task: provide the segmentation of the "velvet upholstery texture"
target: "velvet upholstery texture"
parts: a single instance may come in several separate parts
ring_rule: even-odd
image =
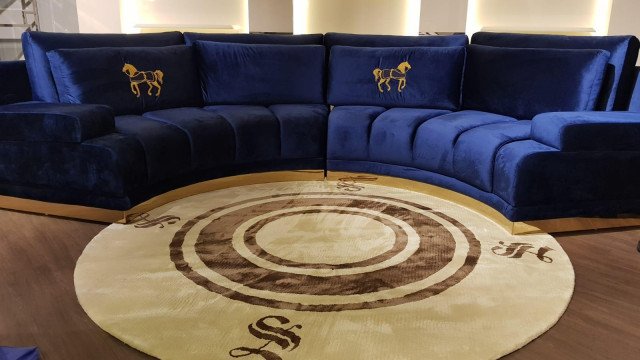
[[[435,47],[373,48],[336,46],[331,50],[329,70],[328,102],[332,105],[362,105],[392,107],[417,107],[452,110],[458,110],[460,103],[460,89],[465,57],[465,47]]]
[[[636,67],[634,73],[634,82],[633,93],[632,93],[629,105],[628,110],[634,112],[640,112],[640,67]]]
[[[580,216],[585,213],[598,214],[598,216],[614,216],[622,210],[629,212],[629,208],[618,209],[617,206],[631,206],[640,199],[640,188],[636,185],[640,179],[640,151],[595,151],[563,152],[532,140],[524,140],[510,143],[502,147],[496,156],[494,175],[494,192],[508,203],[520,208],[528,208],[532,210],[528,214],[531,219],[548,218],[550,209],[563,206],[566,210],[562,217]]]
[[[4,159],[0,167],[0,183],[6,191],[4,195],[20,196],[26,188],[41,189],[34,194],[40,194],[39,199],[46,201],[63,200],[90,206],[97,206],[92,201],[96,198],[117,198],[125,196],[128,192],[147,183],[144,154],[139,142],[135,138],[120,134],[112,133],[107,135],[88,140],[82,143],[7,141],[0,141],[0,158]],[[59,191],[76,192],[71,199],[62,199],[57,197]]]
[[[369,145],[369,160],[409,166],[412,165],[414,159],[413,154],[416,133],[420,127],[427,123],[432,119],[450,112],[446,110],[427,109],[392,108],[379,115],[373,122],[370,128]]]
[[[202,106],[202,92],[193,48],[182,45],[174,46],[142,48],[107,48],[54,50],[47,53],[58,92],[60,102],[76,104],[101,104],[111,106],[117,115],[138,114],[148,111],[186,106]]]
[[[155,47],[185,44],[183,36],[180,32],[175,32],[140,34],[80,34],[33,32],[24,32],[21,37],[34,100],[57,102],[58,97],[53,77],[51,73],[49,61],[46,54],[49,50],[105,47]]]
[[[198,58],[206,105],[232,104],[237,105],[310,104],[320,104],[324,102],[323,84],[324,80],[324,47],[316,45],[251,45],[197,41]]]
[[[496,113],[521,119],[531,119],[537,114],[555,111],[585,111],[594,110],[601,87],[606,65],[610,54],[603,50],[573,50],[501,48],[469,44],[463,84],[462,108]]]
[[[2,79],[2,84],[0,87],[0,105],[29,101],[32,99],[31,93],[31,89],[25,61],[0,61],[0,79]]]
[[[529,139],[531,130],[531,121],[506,121],[478,127],[463,132],[456,141],[453,150],[453,177],[480,189],[488,192],[493,192],[493,175],[495,158],[499,150],[507,144],[516,141]]]
[[[618,214],[636,213],[640,207],[640,195],[637,188],[630,179],[637,179],[640,175],[640,166],[624,170],[622,163],[626,161],[630,164],[640,164],[640,152],[622,153],[614,152],[595,156],[585,153],[560,155],[566,158],[561,161],[554,161],[552,166],[560,168],[580,159],[580,172],[563,177],[563,172],[556,172],[546,177],[547,168],[538,172],[533,172],[526,175],[536,174],[534,178],[522,178],[527,182],[518,184],[518,192],[525,197],[528,192],[532,198],[537,197],[538,201],[525,205],[518,202],[513,205],[494,193],[486,192],[459,180],[433,172],[410,167],[375,162],[344,160],[327,160],[327,168],[331,171],[346,171],[367,173],[398,177],[428,183],[464,194],[487,204],[501,213],[510,221],[520,221],[582,216],[601,217],[614,217]],[[579,179],[592,171],[598,171],[598,181],[586,183]],[[613,190],[619,195],[610,199],[606,194],[609,186],[623,185]],[[601,189],[587,200],[580,200],[580,193],[587,194],[593,189]],[[615,181],[607,183],[605,174],[609,170],[614,170]],[[599,161],[590,170],[588,164],[590,157]],[[547,189],[554,189],[549,196],[544,196]],[[549,159],[541,159],[538,164],[544,164]],[[625,191],[630,191],[627,198],[622,197]],[[604,193],[606,195],[598,200],[593,200]],[[527,168],[535,171],[535,164]],[[513,177],[520,176],[516,172]],[[506,146],[519,143],[515,142]]]
[[[604,81],[605,85],[598,102],[597,110],[627,110],[633,84],[633,71],[637,60],[640,43],[636,37],[632,36],[573,36],[551,35],[516,34],[477,32],[472,37],[471,44],[485,45],[499,47],[524,48],[588,49],[599,49],[608,51],[610,55],[607,68],[607,73]]]
[[[282,35],[278,34],[224,34],[204,33],[184,32],[184,38],[187,45],[191,45],[198,41],[208,41],[228,43],[259,44],[303,45],[323,45],[323,34]]]
[[[327,142],[327,158],[332,159],[357,160],[369,160],[369,138],[373,123],[380,115],[386,111],[386,108],[373,106],[338,106],[333,108],[329,116]]]
[[[413,161],[414,167],[425,170],[433,171],[443,175],[454,176],[453,164],[454,150],[456,143],[462,134],[473,129],[486,125],[498,123],[515,122],[515,119],[495,114],[477,111],[471,111],[467,110],[443,115],[430,120],[420,125],[415,132],[415,137],[413,143]]]
[[[329,32],[324,35],[324,44],[328,50],[337,45],[359,47],[413,47],[417,46],[424,47],[451,47],[466,46],[469,42],[468,37],[464,35],[428,36],[408,36],[386,35],[368,35],[341,33]]]
[[[560,112],[542,114],[537,116],[533,119],[531,131],[531,139],[559,150],[568,152],[577,151],[640,151],[640,113],[618,112]]]
[[[76,105],[34,102],[27,102],[0,106],[0,141],[21,141],[64,142],[79,143],[92,138],[112,133],[115,129],[113,112],[109,107],[100,105]]]

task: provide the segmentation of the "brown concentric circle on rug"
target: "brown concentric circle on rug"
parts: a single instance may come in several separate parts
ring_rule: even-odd
[[[230,298],[254,304],[277,308],[313,311],[335,311],[365,309],[395,305],[420,300],[439,293],[456,284],[472,271],[480,255],[479,242],[471,232],[455,220],[421,205],[377,196],[338,195],[329,193],[283,194],[231,204],[211,210],[187,222],[176,234],[171,244],[171,256],[176,266],[186,277],[208,290]],[[276,269],[259,266],[239,253],[233,245],[234,232],[247,220],[278,211],[280,214],[256,221],[240,236],[250,245],[254,244],[252,237],[258,229],[268,223],[267,219],[281,218],[287,215],[287,209],[291,209],[293,214],[339,211],[366,214],[375,220],[385,216],[403,221],[421,235],[417,247],[404,261],[385,268],[374,268],[366,272],[334,275],[338,269],[358,269],[352,264],[338,266],[295,264],[261,252],[256,246],[248,246],[253,253],[289,267],[318,269],[316,273],[296,273],[281,266]],[[195,244],[195,252],[203,263],[220,277],[195,271],[184,256],[183,247],[188,233],[195,232],[196,225],[206,221],[210,223],[200,229]],[[395,253],[391,251],[372,260],[359,263],[359,267],[391,258]],[[466,256],[455,265],[447,267],[453,260],[455,250],[466,249]],[[304,303],[285,298],[299,299],[300,295],[318,296],[318,303],[306,296]],[[436,274],[442,274],[446,269],[449,276],[441,276],[434,282],[424,281]],[[466,246],[456,245],[455,235],[466,242]],[[396,256],[402,250],[394,246]],[[333,296],[334,302],[327,300],[327,296]],[[324,277],[322,270],[330,270]],[[405,237],[399,232],[401,241]]]

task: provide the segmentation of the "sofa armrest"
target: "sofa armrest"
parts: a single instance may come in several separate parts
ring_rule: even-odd
[[[626,112],[556,112],[537,115],[532,121],[531,138],[538,142],[562,151],[640,151],[640,113]]]
[[[38,102],[26,102],[0,106],[0,141],[31,141],[70,142],[77,143],[114,132],[115,128],[114,114],[111,108],[103,105],[62,104]]]

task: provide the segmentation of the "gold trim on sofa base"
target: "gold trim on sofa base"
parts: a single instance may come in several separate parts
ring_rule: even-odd
[[[0,208],[47,215],[110,223],[126,223],[134,216],[146,212],[170,202],[201,193],[237,186],[265,183],[289,181],[324,181],[324,170],[300,170],[298,171],[285,171],[269,172],[232,176],[202,182],[190,185],[170,191],[152,198],[128,210],[122,211],[97,208],[83,206],[54,203],[4,196],[0,196]]]
[[[164,193],[148,200],[126,211],[122,211],[55,203],[5,196],[0,196],[0,208],[47,215],[110,223],[126,223],[134,216],[151,210],[167,203],[200,193],[238,186],[264,183],[290,181],[321,181],[325,180],[323,170],[301,170],[299,171],[280,171],[232,176],[198,183]],[[462,205],[479,213],[500,225],[512,234],[523,234],[541,232],[549,233],[640,226],[640,217],[612,218],[565,218],[519,222],[510,221],[497,211],[489,206],[466,195],[425,183],[399,178],[362,173],[342,172],[328,172],[326,180],[341,181],[349,185],[372,183],[410,190],[438,197]]]
[[[457,192],[421,182],[399,178],[364,173],[340,172],[328,171],[327,180],[336,181],[357,182],[358,177],[364,177],[369,178],[362,184],[371,183],[414,191],[438,197],[464,206],[479,213],[500,225],[507,231],[513,234],[524,234],[540,232],[550,233],[601,229],[640,226],[640,217],[614,218],[564,218],[519,222],[513,222],[509,220],[496,210],[489,206],[477,200]]]

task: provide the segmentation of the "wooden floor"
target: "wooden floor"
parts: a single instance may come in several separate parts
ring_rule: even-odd
[[[73,282],[74,264],[86,245],[105,225],[4,211],[0,210],[0,324],[0,345],[21,346],[38,346],[45,360],[104,359],[148,359],[149,357],[125,345],[101,330],[86,316],[76,299]],[[640,229],[570,234],[556,237],[572,260],[576,274],[576,289],[568,310],[555,327],[522,349],[505,357],[507,359],[581,359],[640,359],[640,254],[636,249],[640,234]]]

